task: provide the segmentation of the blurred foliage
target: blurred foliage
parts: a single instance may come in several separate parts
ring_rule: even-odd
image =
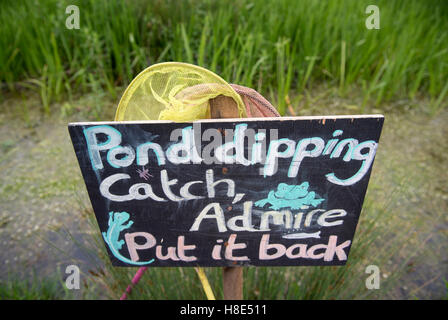
[[[309,0],[305,1],[273,0],[234,1],[190,0],[186,1],[162,0],[147,1],[69,0],[21,1],[5,0],[0,3],[0,78],[2,90],[15,91],[24,87],[39,91],[44,112],[50,113],[49,105],[53,102],[91,91],[104,91],[113,97],[118,96],[117,87],[127,86],[140,71],[152,64],[164,61],[177,61],[193,63],[211,69],[228,81],[255,88],[272,100],[281,113],[285,112],[288,92],[302,90],[324,82],[339,88],[339,94],[343,96],[348,88],[358,88],[364,99],[363,105],[371,102],[378,106],[384,101],[403,98],[415,99],[420,95],[430,95],[435,109],[443,108],[448,91],[448,3],[442,0],[419,1],[415,0],[375,1],[380,10],[380,30],[368,30],[365,25],[367,6],[373,1],[361,0],[327,1]],[[66,29],[65,22],[68,16],[64,11],[69,4],[78,5],[80,13],[80,29]]]

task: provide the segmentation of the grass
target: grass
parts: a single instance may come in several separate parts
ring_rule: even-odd
[[[65,288],[65,286],[60,277],[55,276],[44,279],[39,278],[35,273],[27,280],[21,279],[13,275],[8,278],[8,281],[0,281],[0,300],[49,300],[72,299],[74,294]]]
[[[44,112],[50,113],[50,103],[87,92],[103,90],[112,97],[118,96],[117,87],[127,86],[136,74],[149,65],[164,61],[180,61],[192,63],[211,69],[228,81],[255,88],[272,100],[283,115],[286,109],[285,99],[290,92],[300,92],[322,82],[338,87],[341,97],[350,89],[359,90],[364,99],[363,107],[370,103],[380,107],[384,101],[405,98],[414,99],[426,94],[433,100],[434,112],[446,106],[448,71],[448,19],[448,4],[442,0],[418,1],[375,1],[380,10],[381,30],[368,30],[365,26],[365,8],[372,2],[367,0],[321,1],[313,0],[292,2],[285,0],[275,1],[255,0],[250,2],[205,0],[197,1],[110,1],[104,0],[19,2],[10,0],[2,2],[0,14],[0,81],[5,92],[16,92],[26,87],[39,92]],[[65,7],[70,4],[78,5],[80,10],[80,30],[70,30],[65,27]]]

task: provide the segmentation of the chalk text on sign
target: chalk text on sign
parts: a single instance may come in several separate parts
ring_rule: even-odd
[[[160,182],[164,195],[157,196],[154,192],[150,183],[138,183],[133,185],[128,188],[128,194],[122,195],[113,194],[110,190],[114,185],[132,178],[129,174],[120,173],[114,174],[104,179],[100,185],[100,192],[102,196],[110,200],[118,202],[122,202],[134,200],[141,200],[150,199],[159,202],[172,201],[177,202],[187,200],[201,199],[205,196],[191,194],[190,188],[195,185],[204,184],[204,181],[198,180],[187,182],[179,189],[179,196],[174,193],[172,187],[176,185],[179,179],[170,179],[168,176],[167,170],[162,170],[160,173]],[[235,182],[231,179],[225,179],[215,180],[212,168],[205,171],[205,182],[208,198],[215,198],[217,185],[227,187],[227,197],[231,198],[240,199],[245,195],[243,194],[235,194]]]
[[[365,193],[384,118],[380,115],[265,119],[202,120],[189,123],[178,123],[163,121],[113,122],[69,124],[69,131],[101,232],[112,263],[117,266],[185,267],[194,266],[342,265],[346,262]]]
[[[332,139],[326,142],[320,137],[303,138],[297,141],[287,138],[269,141],[266,156],[262,156],[262,147],[267,135],[259,133],[254,135],[252,146],[246,146],[245,141],[247,124],[243,123],[236,126],[232,141],[219,145],[215,141],[211,144],[213,148],[215,157],[220,163],[229,164],[237,164],[248,166],[260,163],[264,164],[261,174],[265,177],[274,175],[277,171],[279,159],[291,159],[287,175],[290,178],[296,177],[302,162],[307,158],[315,158],[326,155],[330,158],[340,158],[347,163],[353,160],[361,161],[361,165],[357,172],[348,178],[338,178],[333,171],[326,174],[327,181],[339,185],[351,185],[361,180],[368,171],[373,161],[376,152],[377,142],[370,140],[361,142],[353,138],[338,139],[344,132],[340,130],[334,130]],[[193,164],[210,163],[210,148],[207,144],[203,150],[208,150],[206,154],[201,152],[201,144],[196,142],[195,135],[201,134],[200,128],[195,132],[193,126],[183,127],[180,141],[167,147],[165,152],[161,145],[153,141],[149,141],[138,145],[135,149],[128,145],[122,146],[122,135],[117,129],[107,125],[85,127],[84,133],[93,170],[102,170],[104,166],[101,156],[101,152],[107,152],[106,158],[109,165],[114,168],[128,167],[135,162],[139,166],[143,166],[149,163],[150,154],[156,158],[157,166],[164,166],[167,160],[174,164]],[[252,156],[250,160],[245,158],[245,149],[251,150]],[[98,137],[104,136],[102,140]]]
[[[351,239],[338,244],[338,236],[334,235],[330,236],[327,243],[316,244],[311,246],[306,243],[294,243],[288,246],[278,243],[272,243],[270,240],[270,234],[263,234],[259,243],[258,260],[270,260],[279,259],[284,256],[290,259],[305,259],[322,260],[328,262],[332,261],[336,258],[340,261],[348,260],[345,251],[351,244]],[[166,254],[162,254],[162,245],[156,245],[157,241],[151,233],[145,232],[125,233],[126,244],[131,258],[133,262],[139,262],[139,251],[150,249],[156,247],[156,258],[163,260],[193,262],[198,259],[194,256],[187,256],[185,251],[191,251],[196,249],[196,245],[185,245],[185,240],[184,236],[179,236],[177,247],[168,247]],[[211,256],[213,260],[224,260],[246,262],[250,261],[247,252],[248,248],[246,243],[237,241],[237,234],[230,234],[224,245],[224,239],[217,239],[212,251]],[[138,237],[144,238],[145,242],[141,243],[137,243],[136,238]],[[224,255],[221,254],[224,250]]]
[[[229,229],[236,232],[247,231],[258,231],[262,232],[271,230],[270,225],[276,225],[282,227],[283,231],[294,230],[300,230],[312,226],[313,222],[320,227],[331,227],[339,225],[343,223],[343,219],[337,219],[347,215],[346,211],[342,209],[333,209],[329,210],[317,209],[308,212],[300,211],[294,213],[290,210],[285,210],[277,211],[273,210],[263,212],[261,215],[259,229],[255,228],[252,222],[252,215],[253,201],[245,201],[243,205],[243,214],[231,217],[226,221],[226,217],[222,208],[218,202],[214,202],[209,204],[203,208],[194,221],[189,231],[199,231],[201,224],[204,220],[211,220],[216,222],[216,228],[218,232],[227,232]],[[295,238],[290,235],[286,235],[285,238]],[[313,235],[309,237],[317,237]]]

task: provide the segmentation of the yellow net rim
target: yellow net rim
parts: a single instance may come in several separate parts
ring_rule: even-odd
[[[133,91],[137,89],[140,82],[146,80],[145,75],[158,70],[158,69],[178,67],[189,68],[191,69],[207,75],[220,81],[222,84],[227,86],[230,91],[234,92],[234,96],[232,98],[236,99],[237,104],[243,108],[239,108],[242,117],[246,117],[246,111],[244,105],[244,103],[238,93],[221,77],[215,73],[202,67],[194,65],[188,63],[176,62],[165,62],[163,63],[158,63],[150,66],[142,71],[133,79],[124,92],[120,100],[116,111],[114,120],[117,121],[123,120],[123,116],[126,111],[128,103],[132,96]]]

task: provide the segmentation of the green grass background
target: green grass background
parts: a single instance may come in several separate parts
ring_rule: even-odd
[[[58,1],[54,0],[34,1],[4,0],[0,6],[0,80],[3,87],[11,91],[23,87],[32,88],[39,92],[44,109],[48,114],[51,102],[94,90],[105,90],[113,96],[118,95],[116,87],[125,86],[142,70],[152,64],[164,61],[183,61],[206,67],[222,76],[225,80],[258,89],[263,95],[271,98],[283,115],[286,107],[285,98],[291,90],[300,91],[319,83],[325,83],[338,88],[342,97],[348,88],[359,90],[365,106],[369,101],[380,107],[382,102],[400,98],[414,99],[420,95],[428,95],[435,101],[433,109],[439,109],[448,92],[448,3],[443,0],[405,0],[383,1],[357,0],[331,1],[305,0],[278,0],[226,1],[196,0],[110,1],[106,0]],[[380,8],[380,30],[368,30],[365,25],[366,7],[374,3]],[[78,5],[80,12],[80,29],[67,30],[65,8],[70,4]]]

